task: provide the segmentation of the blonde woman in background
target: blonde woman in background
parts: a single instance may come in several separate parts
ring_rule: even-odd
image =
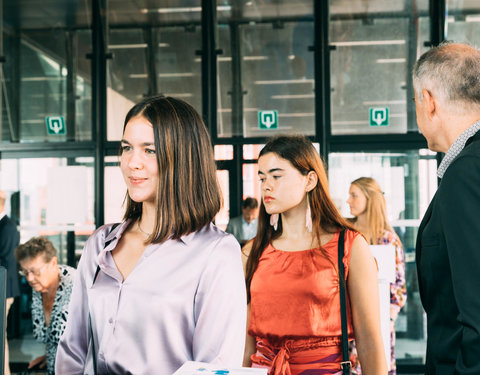
[[[389,223],[386,214],[386,204],[384,195],[377,181],[372,178],[366,177],[362,177],[352,181],[349,191],[349,197],[347,201],[350,207],[350,212],[354,217],[352,221],[355,228],[364,235],[370,245],[391,245],[395,246],[396,272],[395,282],[390,284],[390,312],[391,334],[391,366],[390,375],[396,374],[395,348],[395,321],[399,312],[406,302],[406,293],[405,272],[404,255],[401,241]]]

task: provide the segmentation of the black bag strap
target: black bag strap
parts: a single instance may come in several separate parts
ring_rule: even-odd
[[[338,263],[339,275],[340,297],[341,328],[342,330],[342,363],[341,361],[342,373],[344,375],[349,375],[351,368],[351,363],[349,359],[348,346],[348,334],[347,315],[346,292],[346,285],[345,272],[343,260],[344,254],[344,243],[345,229],[342,229],[339,234],[338,247]]]
[[[94,338],[93,334],[93,330],[91,322],[91,315],[89,310],[89,315],[88,319],[89,327],[90,339],[92,355],[93,365],[94,371],[94,375],[97,375],[97,365]],[[100,271],[100,267],[98,264],[97,267],[92,283],[92,288],[95,283],[97,277]],[[106,236],[107,237],[119,224],[120,223],[117,223],[113,224]],[[114,240],[112,239],[108,241],[105,241],[104,245],[104,249]]]

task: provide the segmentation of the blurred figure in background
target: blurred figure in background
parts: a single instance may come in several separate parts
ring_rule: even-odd
[[[258,202],[255,198],[249,197],[243,200],[241,209],[242,215],[235,217],[230,220],[226,229],[226,232],[233,234],[237,240],[242,246],[249,240],[256,236],[257,230]]]
[[[387,218],[385,197],[377,181],[372,178],[366,177],[361,177],[352,182],[349,191],[349,197],[347,201],[350,207],[350,212],[354,217],[352,221],[355,228],[364,235],[370,245],[393,245],[395,249],[395,282],[390,284],[390,312],[391,334],[391,368],[389,375],[396,374],[395,347],[395,322],[399,312],[406,302],[407,295],[406,290],[405,271],[404,256],[402,244],[399,238],[389,223]]]
[[[31,361],[28,368],[46,368],[49,375],[55,374],[55,360],[58,342],[65,328],[68,312],[68,307],[73,284],[73,277],[75,270],[71,267],[58,264],[57,251],[51,242],[43,237],[35,237],[18,247],[15,251],[15,256],[20,266],[19,273],[24,276],[32,288],[32,308],[33,334],[36,339],[46,344],[46,355],[38,357]]]
[[[5,210],[6,195],[5,192],[0,190],[0,265],[6,268],[7,273],[6,296],[6,314],[5,316],[7,319],[10,308],[14,301],[14,297],[20,295],[17,271],[17,266],[14,255],[14,251],[19,242],[19,235],[15,223],[6,215]],[[9,352],[6,331],[5,333],[5,375],[10,375],[9,362]]]

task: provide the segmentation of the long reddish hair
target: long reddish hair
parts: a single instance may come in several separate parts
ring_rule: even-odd
[[[261,151],[258,158],[271,152],[290,162],[301,174],[306,175],[311,171],[315,172],[318,177],[317,185],[307,194],[311,210],[312,220],[312,227],[315,239],[320,243],[321,232],[333,233],[340,229],[346,228],[354,230],[352,226],[343,218],[331,199],[328,188],[328,182],[323,162],[320,156],[309,139],[303,136],[279,136],[270,140]],[[282,234],[282,221],[279,217],[277,231],[270,224],[270,215],[266,211],[262,200],[260,205],[257,234],[253,241],[246,267],[246,282],[248,301],[250,301],[250,288],[252,279],[258,265],[259,260],[264,250],[271,242]],[[320,247],[320,251],[335,268],[336,260],[329,259],[324,249]]]

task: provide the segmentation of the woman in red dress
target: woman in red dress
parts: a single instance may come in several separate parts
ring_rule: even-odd
[[[342,370],[339,282],[337,262],[339,232],[345,228],[345,250],[343,260],[347,282],[347,316],[349,340],[355,338],[359,357],[364,375],[387,373],[386,361],[380,332],[377,278],[377,267],[366,242],[341,216],[329,196],[326,176],[320,156],[307,138],[300,136],[282,136],[273,139],[261,150],[258,162],[262,199],[259,216],[257,236],[244,247],[244,259],[249,307],[249,320],[244,362],[245,366],[269,368],[269,374],[280,375],[335,374]]]

